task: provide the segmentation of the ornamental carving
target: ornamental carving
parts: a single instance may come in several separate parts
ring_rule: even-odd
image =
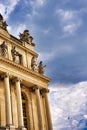
[[[44,69],[46,66],[45,64],[44,66],[42,61],[40,61],[38,67],[38,71],[40,74],[44,74]]]
[[[7,46],[4,40],[3,42],[0,46],[0,51],[2,56],[5,57],[6,57],[7,53]]]

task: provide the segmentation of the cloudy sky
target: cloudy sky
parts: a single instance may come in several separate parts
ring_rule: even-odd
[[[8,24],[8,31],[15,36],[18,37],[19,33],[19,32],[23,32],[24,29],[29,29],[30,33],[34,38],[34,42],[36,45],[36,52],[39,53],[39,57],[38,61],[43,60],[44,64],[46,64],[45,73],[46,75],[52,78],[52,80],[49,86],[50,88],[50,92],[49,96],[51,107],[51,111],[53,120],[53,124],[54,130],[73,130],[82,130],[87,124],[87,56],[87,24],[86,26],[87,20],[87,0],[13,0],[15,1],[9,0],[0,0],[0,12],[4,17]]]

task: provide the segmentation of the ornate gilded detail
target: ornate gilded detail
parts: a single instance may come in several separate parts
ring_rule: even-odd
[[[2,56],[6,57],[7,51],[7,46],[4,40],[3,42],[0,46],[0,48],[1,56]]]
[[[3,17],[0,13],[0,27],[5,30],[7,30],[7,26],[8,26],[6,22],[6,21],[3,20]]]
[[[45,64],[44,66],[42,61],[40,61],[38,67],[38,71],[40,74],[44,74],[44,69],[46,66]]]

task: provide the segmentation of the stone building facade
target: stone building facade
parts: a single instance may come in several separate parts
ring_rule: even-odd
[[[21,130],[53,130],[52,125],[50,110],[48,98],[48,92],[49,92],[48,88],[48,84],[50,80],[50,78],[46,77],[44,74],[44,66],[42,60],[38,65],[37,62],[38,54],[34,51],[35,45],[32,41],[33,41],[33,37],[31,36],[30,35],[28,30],[24,30],[24,32],[19,34],[19,39],[18,39],[10,34],[7,30],[7,24],[4,20],[2,15],[0,13],[0,130],[5,130],[3,129],[10,130],[16,130],[14,129]]]

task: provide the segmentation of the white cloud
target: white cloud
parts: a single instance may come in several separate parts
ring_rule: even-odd
[[[12,26],[8,26],[8,32],[13,35],[17,37],[19,36],[19,33],[21,33],[26,29],[26,25],[24,24],[18,24],[20,25]],[[14,32],[13,30],[14,27]]]
[[[14,9],[17,4],[18,4],[19,0],[13,0],[15,1],[8,0],[3,3],[0,3],[0,14],[1,12],[5,19],[7,19],[8,18],[10,14]]]
[[[28,16],[31,20],[32,19],[36,16],[39,16],[40,14],[38,11],[38,9],[43,7],[45,5],[46,1],[47,0],[33,0],[35,1],[29,0],[28,3],[30,5],[31,5],[32,10],[31,14],[28,14]]]
[[[80,83],[72,85],[64,85],[58,84],[50,86],[50,93],[49,95],[51,107],[52,116],[53,120],[54,130],[61,130],[61,128],[75,127],[75,129],[80,126],[84,127],[80,120],[81,120],[85,121],[84,120],[87,119],[87,115],[86,111],[87,105],[86,107],[87,103],[87,82],[80,82]],[[84,121],[84,126],[85,124],[85,123]]]
[[[34,8],[39,7],[44,5],[46,1],[44,0],[36,0],[32,1],[32,0],[30,2],[31,4]]]
[[[37,5],[41,6],[44,5],[45,1],[46,0],[36,0]]]
[[[46,28],[48,29],[44,29],[43,32],[45,35],[49,34],[49,33],[51,30],[51,28]]]
[[[5,10],[5,6],[4,5],[0,3],[0,13],[3,14],[4,14]]]
[[[65,34],[66,33],[73,34],[73,32],[74,32],[80,27],[81,23],[82,22],[77,22],[79,23],[72,23],[64,26],[63,30]]]
[[[56,12],[60,17],[62,21],[73,20],[76,14],[76,12],[71,10],[67,10],[60,9],[56,10]]]
[[[76,32],[79,27],[80,27],[82,23],[82,19],[80,17],[79,11],[71,10],[69,10],[57,9],[56,12],[60,21],[61,26],[64,33],[72,34]]]

